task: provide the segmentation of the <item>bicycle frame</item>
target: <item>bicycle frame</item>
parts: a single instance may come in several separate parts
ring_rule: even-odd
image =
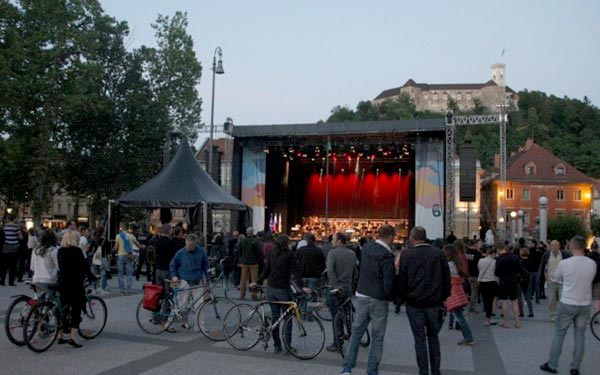
[[[175,311],[180,314],[185,314],[193,310],[196,305],[200,301],[204,299],[206,295],[212,295],[212,287],[208,284],[203,284],[201,285],[193,286],[186,288],[174,288],[167,299],[170,301],[171,305],[175,307]],[[179,306],[178,299],[176,298],[178,293],[189,291],[200,288],[204,288],[205,290],[201,295],[196,298],[192,298],[192,301],[188,301],[188,302],[183,308]]]

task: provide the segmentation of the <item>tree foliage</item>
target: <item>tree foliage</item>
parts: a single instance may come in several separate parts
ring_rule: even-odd
[[[557,240],[564,243],[572,238],[573,236],[578,235],[586,237],[587,233],[585,226],[582,220],[579,218],[571,216],[559,216],[548,221],[548,238],[552,240]]]
[[[511,124],[507,128],[507,148],[509,152],[518,150],[531,136],[537,143],[591,177],[600,177],[600,154],[597,143],[600,138],[600,110],[586,98],[579,100],[566,97],[561,98],[538,91],[519,91],[519,108],[511,110]],[[360,101],[355,110],[339,106],[334,107],[328,120],[330,122],[343,121],[364,121],[419,118],[441,118],[444,114],[418,111],[408,94],[403,94],[398,99],[386,101],[378,105],[374,105],[369,101]],[[493,166],[494,154],[499,153],[499,130],[497,126],[484,125],[469,127],[472,143],[476,148],[484,169]],[[484,107],[480,101],[476,99],[474,109],[470,111],[456,111],[460,114],[477,114],[490,113],[490,109]],[[457,146],[463,143],[466,127],[458,127],[457,132]],[[456,102],[449,99],[448,105],[457,109]]]
[[[143,47],[129,51],[124,46],[129,33],[128,24],[116,20],[104,13],[97,0],[65,0],[45,1],[23,0],[0,0],[0,171],[0,198],[10,205],[31,204],[38,219],[46,210],[57,186],[77,198],[89,198],[94,212],[100,213],[109,198],[114,198],[140,184],[160,170],[162,159],[162,149],[171,132],[177,132],[193,140],[200,118],[200,100],[195,87],[201,76],[201,67],[192,49],[192,38],[186,33],[187,19],[185,14],[178,13],[173,17],[159,16],[156,24],[158,49]]]

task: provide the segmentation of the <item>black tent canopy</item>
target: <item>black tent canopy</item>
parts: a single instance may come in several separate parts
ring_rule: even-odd
[[[178,150],[168,165],[157,175],[136,189],[126,194],[116,201],[116,205],[124,207],[167,208],[193,208],[205,204],[214,209],[245,210],[246,206],[240,201],[222,189],[204,170],[199,164],[186,140],[182,140]]]

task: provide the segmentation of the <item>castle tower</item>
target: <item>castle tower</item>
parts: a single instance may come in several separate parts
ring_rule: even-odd
[[[493,81],[498,85],[503,87],[506,86],[505,69],[505,64],[501,63],[496,63],[491,66],[492,78]]]

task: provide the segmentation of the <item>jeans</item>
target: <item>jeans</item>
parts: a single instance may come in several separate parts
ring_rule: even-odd
[[[332,332],[336,332],[335,322],[335,316],[339,310],[340,305],[347,299],[345,298],[351,298],[352,295],[351,288],[343,288],[344,294],[343,296],[339,296],[331,294],[330,291],[327,291],[327,302],[330,312],[332,319]],[[338,324],[337,331],[342,333],[343,329],[343,322],[338,320],[337,322]],[[335,344],[335,340],[333,340],[333,344]]]
[[[455,317],[459,324],[463,335],[464,340],[469,341],[473,341],[473,336],[467,321],[464,316],[463,308],[454,311],[452,311],[452,315]]]
[[[280,289],[276,288],[268,287],[267,292],[267,296],[268,300],[273,301],[291,301],[292,297],[290,291],[286,289]],[[281,315],[289,307],[285,305],[275,304],[270,304],[272,315],[272,322],[277,321]],[[282,321],[277,328],[273,330],[272,335],[275,347],[281,349],[282,346],[279,332],[284,322]],[[287,332],[284,333],[284,337],[287,341],[287,343],[291,345],[292,325],[287,326]]]
[[[303,280],[304,286],[312,290],[312,291],[316,291],[318,289],[319,285],[319,278],[303,278]],[[310,297],[305,297],[301,299],[300,304],[301,311],[308,312],[308,301]]]
[[[133,260],[129,260],[126,256],[118,256],[117,259],[118,283],[119,288],[121,292],[125,292],[130,293],[131,291],[133,280]],[[125,284],[125,273],[127,278]]]
[[[553,369],[557,369],[559,364],[559,360],[562,350],[564,338],[571,324],[574,324],[574,342],[573,359],[570,365],[570,369],[579,369],[581,363],[583,358],[585,346],[585,333],[589,319],[590,311],[590,306],[578,306],[559,303],[556,319],[553,339],[548,364]]]
[[[525,289],[526,286],[522,284],[518,284],[518,302],[520,314],[524,314],[523,301],[524,299],[526,303],[528,308],[528,312],[529,314],[533,314],[533,304],[532,300],[531,295],[528,294],[528,289]]]
[[[557,303],[560,297],[562,286],[561,284],[548,280],[547,282],[548,292],[548,296],[549,301],[548,308],[551,318],[555,319],[556,313]]]
[[[6,276],[8,272],[8,281],[10,285],[14,284],[16,274],[17,258],[17,253],[2,253],[0,248],[0,284],[5,284]]]
[[[250,277],[251,283],[256,283],[258,280],[258,264],[240,264],[241,271],[240,286],[240,299],[244,300],[248,284],[248,280]],[[256,291],[251,291],[252,299],[256,299],[257,295],[256,296]]]
[[[360,343],[369,323],[371,323],[371,346],[368,358],[367,367],[367,374],[372,375],[378,374],[379,364],[382,358],[384,337],[386,332],[389,302],[366,297],[357,297],[355,301],[356,312],[352,326],[352,334],[348,345],[347,354],[342,365],[346,369],[350,369],[355,367]]]
[[[538,272],[531,272],[530,274],[529,283],[527,291],[527,295],[529,296],[529,299],[532,299],[535,295],[535,303],[538,304],[540,303],[540,295],[539,280],[539,276]]]
[[[407,313],[413,334],[418,367],[420,375],[429,375],[429,364],[431,364],[431,375],[440,375],[440,368],[441,360],[440,345],[438,336],[440,307],[426,308],[419,308],[407,306]]]
[[[468,282],[469,280],[470,290],[471,291],[470,298],[469,311],[474,312],[476,311],[477,300],[479,295],[479,282],[477,277],[469,277]]]

